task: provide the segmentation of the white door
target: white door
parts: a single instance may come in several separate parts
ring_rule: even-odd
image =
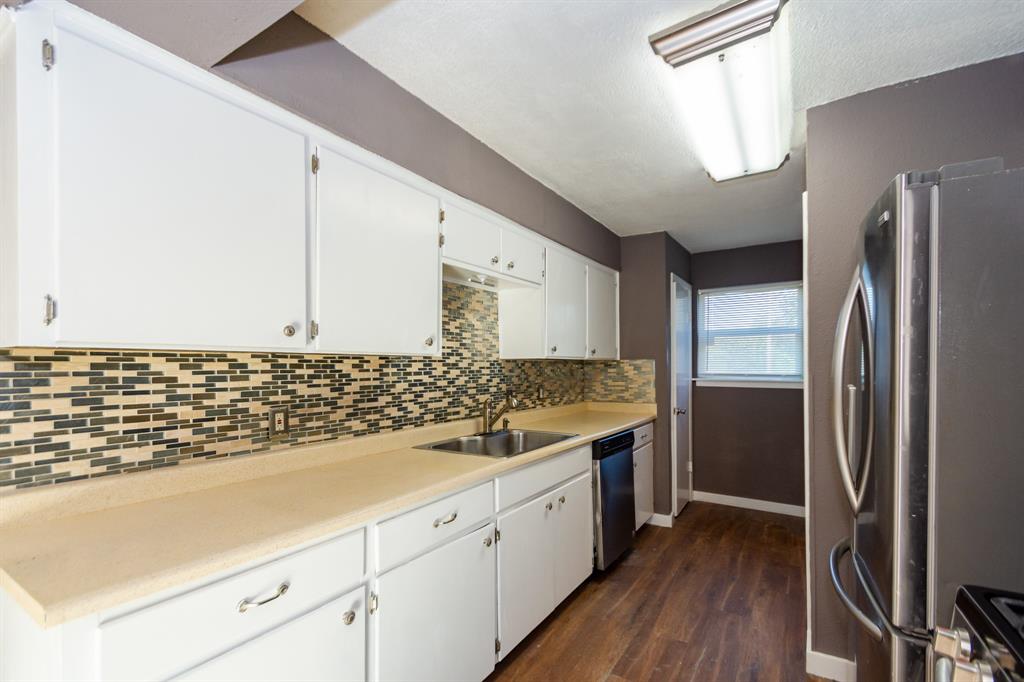
[[[546,286],[546,319],[547,357],[582,358],[586,355],[586,296],[587,292],[586,275],[587,266],[583,260],[558,249],[547,249]]]
[[[219,681],[252,680],[257,681],[300,680],[306,681],[323,680],[361,681],[366,679],[365,667],[366,655],[365,588],[361,586],[352,592],[282,625],[173,679],[193,681]]]
[[[652,518],[654,512],[653,501],[654,487],[653,444],[647,444],[634,450],[633,454],[634,460],[635,512],[636,512],[635,526],[637,530]]]
[[[471,212],[454,205],[446,204],[444,221],[442,227],[445,237],[443,249],[443,256],[489,270],[498,271],[502,270],[501,255],[501,229],[499,225]]]
[[[494,525],[490,524],[383,575],[378,580],[378,611],[372,616],[376,621],[378,679],[411,682],[425,680],[444,682],[455,680],[482,680],[493,670],[496,614]]]
[[[309,161],[303,136],[59,27],[55,39],[61,58],[52,73],[55,88],[57,292],[56,340],[63,345],[142,347],[255,348],[302,349],[306,344],[306,175]]]
[[[588,357],[594,359],[614,359],[618,357],[617,292],[617,277],[616,273],[592,266],[587,267],[587,319]]]
[[[592,479],[588,473],[552,492],[554,505],[557,512],[554,548],[554,601],[556,605],[562,601],[592,574],[594,561]]]
[[[545,264],[544,259],[545,248],[541,243],[512,230],[504,229],[502,233],[502,273],[540,284],[543,280]]]
[[[542,497],[498,518],[497,525],[500,534],[498,566],[498,586],[499,638],[501,642],[500,659],[504,657],[530,633],[554,608],[554,517],[556,513],[551,495]]]
[[[317,347],[319,351],[370,354],[440,355],[440,306],[439,201],[434,197],[322,147],[318,151],[320,162],[317,178],[318,264]]]
[[[671,356],[673,384],[672,389],[672,442],[673,448],[672,475],[674,480],[673,515],[677,515],[691,498],[692,482],[691,463],[690,403],[692,384],[692,306],[690,285],[677,276],[671,275],[671,286],[673,298],[671,312],[672,340]]]

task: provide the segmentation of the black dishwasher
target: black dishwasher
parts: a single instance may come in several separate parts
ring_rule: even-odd
[[[596,568],[604,570],[623,554],[632,544],[635,526],[635,519],[633,451],[634,431],[627,431],[593,442],[592,461],[593,474]]]

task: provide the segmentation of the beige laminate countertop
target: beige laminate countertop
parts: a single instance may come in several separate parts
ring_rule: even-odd
[[[0,584],[41,626],[50,627],[230,569],[319,538],[351,528],[573,448],[593,440],[653,420],[654,409],[592,409],[582,406],[575,410],[562,408],[512,420],[529,429],[581,434],[563,442],[506,460],[402,447],[373,453],[352,455],[352,440],[316,446],[320,460],[336,455],[336,461],[201,489],[44,520],[22,520],[0,526]],[[425,427],[422,443],[437,440],[437,428]],[[298,449],[274,455],[296,457]],[[407,443],[420,430],[405,432]],[[122,477],[127,485],[140,473]],[[203,463],[186,468],[198,470]]]

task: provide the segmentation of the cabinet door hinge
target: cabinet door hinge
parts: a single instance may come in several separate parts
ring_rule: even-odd
[[[445,215],[446,217],[445,210],[443,209],[439,209],[439,222],[443,223],[445,220]]]
[[[376,592],[371,592],[369,599],[369,605],[368,612],[372,615],[378,610],[379,606],[379,598]]]
[[[501,645],[500,640],[496,638],[495,641],[495,653],[499,653],[501,650]]]
[[[53,322],[56,317],[56,300],[50,295],[45,295],[44,320],[44,325],[48,326]]]
[[[311,169],[313,174],[317,174],[319,170],[320,166],[320,162],[318,154],[314,153],[311,158]]]
[[[310,338],[315,339],[319,334],[319,330],[320,330],[318,322],[314,320],[311,320],[310,325]]]
[[[439,234],[438,245],[439,243],[439,248],[443,247],[445,243],[445,235],[443,234]]]
[[[497,529],[495,531],[495,542],[500,541],[501,537],[501,531]]]
[[[49,40],[45,39],[42,42],[42,64],[45,70],[50,71],[55,63],[55,54],[54,45]]]

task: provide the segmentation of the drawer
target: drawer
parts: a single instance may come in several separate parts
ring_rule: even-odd
[[[639,427],[634,430],[635,441],[634,448],[638,448],[653,443],[654,437],[654,423],[651,422]]]
[[[591,471],[592,445],[586,445],[544,461],[512,472],[497,478],[498,510],[506,509],[543,491],[549,489],[578,474]]]
[[[378,525],[378,543],[379,571],[383,571],[448,538],[452,537],[490,517],[494,511],[493,484],[489,481],[483,484],[400,515]]]
[[[362,580],[365,562],[364,531],[359,531],[335,538],[243,572],[101,623],[99,629],[101,678],[105,680],[134,680],[165,679],[223,652],[336,597]],[[274,597],[286,583],[287,591],[262,604],[242,609],[240,604],[246,600],[252,603]]]

